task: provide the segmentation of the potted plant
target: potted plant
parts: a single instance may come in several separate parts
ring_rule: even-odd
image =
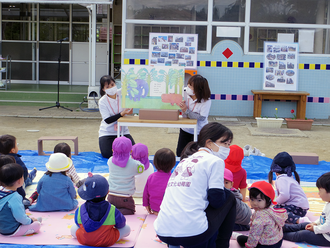
[[[294,115],[294,111],[292,108],[291,112],[293,116],[293,118],[285,118],[287,124],[287,128],[290,128],[302,130],[311,130],[312,125],[313,121],[312,119],[306,119],[308,118],[302,119],[297,119],[295,113]]]
[[[255,117],[256,121],[257,119],[257,124],[258,128],[281,128],[282,124],[284,120],[283,118],[279,118],[278,115],[278,110],[279,109],[275,108],[275,118],[262,117]]]

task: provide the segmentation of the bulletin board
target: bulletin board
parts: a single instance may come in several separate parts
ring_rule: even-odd
[[[286,43],[268,42],[264,42],[264,63],[263,90],[279,90],[298,91],[298,63],[299,47],[298,43]]]
[[[159,109],[180,109],[177,104],[183,101],[183,94],[185,71],[183,67],[157,66],[158,67],[149,66],[123,65],[121,69],[122,107],[125,108],[136,108]]]
[[[149,65],[158,66],[176,66],[183,67],[187,69],[193,69],[197,68],[197,58],[198,38],[198,34],[183,34],[175,33],[177,34],[163,33],[149,33]]]

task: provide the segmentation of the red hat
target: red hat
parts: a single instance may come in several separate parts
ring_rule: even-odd
[[[259,190],[265,195],[269,197],[274,205],[275,205],[278,203],[274,201],[275,197],[275,192],[271,184],[265,181],[256,181],[258,182],[254,182],[249,189],[250,190],[251,188],[255,188]]]
[[[239,171],[242,167],[241,165],[244,158],[244,152],[242,148],[236,145],[232,145],[228,148],[230,148],[230,152],[227,158],[226,160],[225,158],[225,168],[226,168],[233,172],[233,173]]]

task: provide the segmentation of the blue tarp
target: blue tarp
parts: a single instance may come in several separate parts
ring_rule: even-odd
[[[103,158],[100,153],[92,152],[82,152],[77,155],[72,156],[73,163],[78,173],[86,173],[90,171],[94,173],[107,173],[108,171],[107,159]],[[247,178],[253,180],[267,180],[268,176],[269,169],[272,162],[271,158],[256,156],[250,156],[243,159],[242,167],[246,169],[247,173]],[[326,172],[330,172],[330,162],[320,161],[318,165],[314,165],[298,164],[296,165],[298,173],[302,182],[316,182],[317,178]],[[29,170],[31,170],[35,167],[41,171],[46,171],[45,163],[48,162],[49,156],[38,156],[37,151],[29,150],[23,150],[18,153],[22,155],[22,159],[26,165]]]

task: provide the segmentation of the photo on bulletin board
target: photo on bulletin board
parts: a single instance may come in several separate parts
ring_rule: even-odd
[[[298,43],[286,43],[268,42],[264,42],[264,63],[263,90],[277,90],[298,91],[298,63],[299,47]]]
[[[122,108],[129,108],[164,109],[181,109],[177,106],[183,99],[183,93],[185,72],[184,68],[177,67],[159,66],[155,67],[149,66],[123,65],[121,69],[122,102]]]
[[[149,64],[155,66],[174,66],[183,67],[187,69],[193,69],[197,68],[197,58],[198,38],[198,34],[184,34],[156,33],[149,33]]]

